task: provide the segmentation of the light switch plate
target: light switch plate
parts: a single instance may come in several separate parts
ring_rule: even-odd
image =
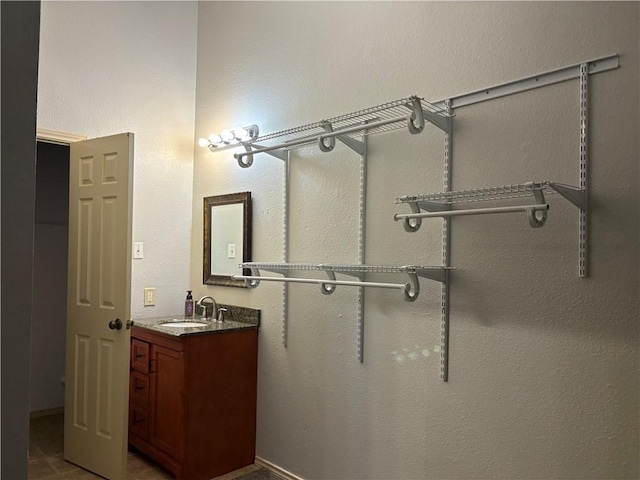
[[[144,288],[144,306],[151,306],[155,305],[156,288],[154,287],[146,287],[148,288]]]
[[[228,258],[232,259],[235,258],[236,258],[236,244],[228,244]]]
[[[144,258],[144,250],[143,246],[144,246],[143,242],[133,242],[133,258],[136,259],[140,259]]]

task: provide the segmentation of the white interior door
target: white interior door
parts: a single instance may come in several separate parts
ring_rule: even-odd
[[[126,478],[129,361],[130,335],[127,322],[130,318],[133,158],[133,133],[126,133],[112,136],[75,142],[70,145],[69,236],[66,354],[66,370],[64,458],[107,479],[121,480]],[[118,319],[123,325],[118,329]]]

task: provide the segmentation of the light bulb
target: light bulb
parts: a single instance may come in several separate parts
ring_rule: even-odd
[[[204,138],[199,138],[198,143],[199,146],[202,147],[208,147],[210,143],[210,142],[208,139]]]
[[[220,134],[221,137],[224,142],[227,143],[231,141],[235,138],[233,133],[231,131],[227,130],[223,130]]]
[[[233,131],[233,134],[237,140],[245,140],[249,138],[249,132],[244,128],[237,128]]]
[[[222,143],[223,140],[222,140],[221,136],[214,133],[212,133],[209,137],[209,142],[214,145],[218,145],[218,144]]]

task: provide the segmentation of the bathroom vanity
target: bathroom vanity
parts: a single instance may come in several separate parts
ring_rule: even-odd
[[[259,311],[226,305],[229,310],[226,322],[220,323],[179,316],[136,320],[131,332],[131,356],[129,425],[129,445],[150,458],[180,479],[207,480],[253,463],[255,457],[257,357]],[[192,327],[168,326],[162,325],[184,321],[196,322]]]

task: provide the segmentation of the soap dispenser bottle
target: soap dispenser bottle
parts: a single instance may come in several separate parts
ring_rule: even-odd
[[[193,316],[194,306],[194,304],[192,296],[192,291],[188,289],[185,304],[185,313],[184,311],[185,316],[189,317]]]

